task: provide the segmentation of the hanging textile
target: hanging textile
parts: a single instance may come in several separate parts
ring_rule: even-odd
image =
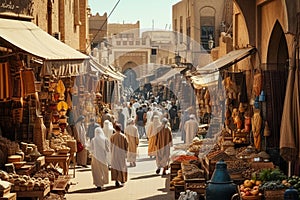
[[[11,98],[12,93],[11,88],[12,88],[11,81],[10,71],[8,62],[4,62],[6,63],[0,63],[0,100],[6,100]]]
[[[22,91],[23,91],[22,93],[24,97],[29,96],[27,95],[35,94],[35,79],[33,71],[33,69],[29,68],[27,69],[21,70],[20,75],[21,75],[21,79]]]
[[[292,161],[298,161],[298,165],[294,166],[297,171],[299,170],[300,144],[300,135],[299,137],[300,129],[300,101],[299,97],[300,93],[299,88],[300,88],[299,83],[299,77],[300,73],[299,68],[300,64],[299,60],[300,56],[300,49],[299,45],[300,35],[300,12],[297,15],[297,31],[294,42],[293,51],[293,57],[289,72],[287,84],[284,104],[281,124],[280,131],[280,154],[289,164],[289,170],[288,174],[291,175],[292,168]]]
[[[243,74],[243,77],[240,89],[240,102],[243,103],[247,103],[248,101],[247,89],[246,82],[246,75]]]

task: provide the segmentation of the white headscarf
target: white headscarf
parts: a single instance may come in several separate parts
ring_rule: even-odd
[[[157,134],[159,131],[161,127],[160,117],[158,115],[154,115],[153,118],[153,128],[155,131],[156,132],[152,134]]]
[[[97,127],[95,130],[95,137],[90,141],[90,145],[88,149],[93,156],[94,157],[98,160],[105,164],[107,164],[107,154],[109,151],[109,142],[103,131],[101,127]]]
[[[103,131],[105,135],[109,140],[112,135],[113,133],[113,127],[112,123],[108,120],[105,120],[103,124]]]

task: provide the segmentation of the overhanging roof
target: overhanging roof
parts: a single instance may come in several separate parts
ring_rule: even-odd
[[[160,77],[159,77],[149,83],[154,84],[156,84],[167,81],[169,79],[177,74],[180,74],[181,71],[185,69],[179,68],[171,68],[171,70],[170,70],[164,74]]]
[[[199,75],[193,76],[191,78],[193,84],[196,85],[203,85],[215,83],[217,82],[219,77],[219,73],[215,73],[215,72],[219,72],[220,70],[225,69],[235,64],[245,58],[253,54],[257,51],[257,49],[253,47],[249,47],[251,48],[246,48],[232,51],[218,59],[199,69],[197,71]]]
[[[16,20],[6,19],[0,18],[0,37],[15,46],[19,48],[28,53],[47,61],[48,60],[81,60],[88,59],[88,56],[74,49],[50,35],[37,26],[32,22]]]
[[[198,70],[197,70],[200,74],[213,73],[213,72],[227,68],[245,58],[250,55],[255,53],[256,52],[256,48],[252,47],[248,48],[245,48],[232,51],[216,60],[203,67]]]
[[[101,73],[103,75],[109,76],[108,77],[109,79],[114,80],[123,81],[124,77],[123,73],[122,76],[118,73],[116,72],[118,71],[113,71],[109,66],[105,66],[96,61],[92,56],[90,56],[90,60],[89,61],[91,62],[89,62],[91,66],[91,70],[96,70],[97,71]],[[93,69],[92,68],[93,66]]]

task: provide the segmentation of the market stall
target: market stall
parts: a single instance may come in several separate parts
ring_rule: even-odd
[[[232,65],[256,52],[255,48],[244,48],[246,49],[236,50],[208,65],[199,69],[199,74],[191,77],[191,82],[195,90],[198,113],[200,117],[200,123],[199,130],[205,132],[205,137],[196,136],[190,145],[177,145],[171,157],[172,161],[170,165],[171,170],[170,181],[170,185],[175,189],[175,199],[179,198],[179,193],[189,190],[196,192],[204,198],[207,188],[207,183],[212,179],[215,172],[217,163],[222,160],[226,163],[226,171],[238,190],[237,196],[241,199],[283,199],[284,191],[293,183],[296,188],[300,188],[296,183],[299,177],[289,178],[272,161],[271,156],[267,152],[266,141],[270,133],[270,128],[266,118],[265,101],[266,103],[266,95],[263,89],[262,72],[260,68],[253,71],[252,77],[249,77],[249,70],[238,70],[228,69]],[[193,167],[189,166],[189,172],[198,171],[197,175],[190,180],[184,177],[183,172],[187,162],[190,166],[193,163],[197,163],[198,170]],[[203,130],[204,126],[208,126],[207,133]],[[189,187],[192,183],[195,187]],[[208,114],[210,118],[205,118]],[[178,160],[182,161],[178,165]],[[253,78],[252,82],[249,80]]]

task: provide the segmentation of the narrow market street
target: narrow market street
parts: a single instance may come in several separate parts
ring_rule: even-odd
[[[137,163],[136,167],[128,167],[128,180],[123,187],[117,188],[116,189],[114,181],[110,181],[110,183],[104,187],[101,191],[97,190],[92,181],[92,176],[91,172],[90,165],[86,168],[77,167],[75,174],[75,178],[71,179],[71,185],[66,196],[66,200],[80,200],[84,199],[89,200],[96,200],[100,199],[117,200],[121,199],[125,200],[161,200],[159,199],[169,200],[174,199],[174,191],[169,191],[168,179],[168,175],[156,175],[155,172],[156,168],[155,159],[150,159],[147,153],[148,143],[146,139],[140,139],[140,143],[138,149],[139,155],[137,159]],[[174,145],[182,143],[180,133],[173,133],[173,143]],[[70,169],[68,173],[73,174],[73,169]]]

